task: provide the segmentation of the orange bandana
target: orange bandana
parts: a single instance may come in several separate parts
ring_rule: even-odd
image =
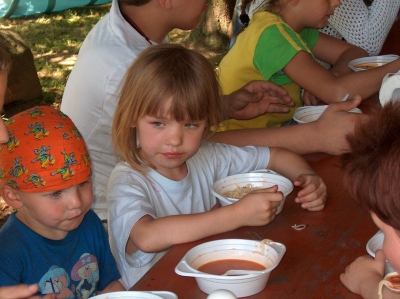
[[[16,189],[26,192],[43,192],[61,190],[87,181],[91,173],[91,164],[84,140],[72,121],[63,113],[49,106],[38,106],[13,116],[6,123],[9,135],[9,142],[0,145],[0,186],[4,184]]]

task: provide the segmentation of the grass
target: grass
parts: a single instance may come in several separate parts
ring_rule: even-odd
[[[10,30],[19,34],[33,53],[35,66],[42,86],[43,93],[43,97],[38,104],[59,105],[68,76],[74,64],[81,45],[85,37],[91,29],[109,10],[110,5],[101,5],[103,6],[87,7],[66,10],[62,12],[47,14],[40,14],[24,18],[4,19],[0,19],[0,30]]]
[[[60,104],[66,82],[76,60],[81,45],[86,36],[92,28],[109,10],[111,4],[97,6],[76,8],[49,14],[40,14],[23,18],[5,19],[0,19],[0,30],[10,30],[20,35],[32,52],[34,57],[34,61],[40,82],[41,82],[43,95],[41,99],[31,105],[51,105],[58,107]],[[213,65],[217,65],[222,57],[225,53],[227,49],[212,51],[205,49],[198,49],[198,51],[208,58]],[[184,41],[190,31],[173,30],[170,34],[170,38],[171,42],[185,44]],[[27,108],[11,109],[10,115]]]

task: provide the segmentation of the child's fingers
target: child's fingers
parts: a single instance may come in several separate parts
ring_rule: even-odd
[[[305,196],[295,198],[295,202],[300,203],[302,208],[305,209],[312,211],[317,211],[323,209],[326,201],[327,196],[325,188],[319,188],[314,192],[310,193]]]
[[[251,193],[255,194],[260,193],[276,193],[278,189],[278,187],[279,186],[275,185],[268,188],[258,189],[253,190]]]

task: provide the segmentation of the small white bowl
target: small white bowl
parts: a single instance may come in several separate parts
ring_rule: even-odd
[[[219,180],[214,183],[212,187],[212,194],[219,199],[222,206],[225,206],[236,202],[240,199],[234,198],[230,198],[222,195],[227,192],[232,191],[236,188],[240,187],[244,187],[249,184],[251,184],[253,188],[268,188],[277,185],[279,191],[283,193],[284,197],[279,206],[278,207],[276,214],[278,214],[282,211],[286,197],[293,191],[293,185],[291,181],[285,177],[277,173],[270,170],[264,169],[266,170],[259,170],[248,173],[244,173],[230,176]]]
[[[377,250],[382,248],[383,243],[384,239],[384,235],[383,231],[379,230],[367,243],[366,245],[366,249],[370,256],[375,257],[375,253]],[[386,275],[395,271],[387,261],[386,260],[385,271],[385,275]]]
[[[374,56],[366,57],[355,59],[349,62],[348,66],[354,71],[362,71],[373,68],[378,67],[393,61],[399,58],[399,55],[390,54],[388,55]]]
[[[253,295],[260,292],[266,287],[271,271],[277,267],[286,251],[286,247],[280,243],[266,240],[260,241],[240,239],[222,239],[201,244],[189,250],[175,268],[176,273],[183,276],[195,277],[198,285],[201,290],[208,294],[221,289],[227,290],[231,292],[237,297],[244,297]],[[236,259],[252,261],[265,266],[266,270],[256,274],[250,274],[231,276],[214,275],[198,271],[199,267],[207,263],[225,259]]]
[[[296,122],[301,123],[307,123],[315,121],[320,117],[323,112],[327,109],[328,105],[321,105],[319,106],[305,106],[297,108],[294,113],[293,118]],[[354,113],[360,113],[361,115],[362,111],[358,108],[354,108],[348,111]]]
[[[177,295],[171,292],[165,291],[151,291],[147,292],[137,291],[121,291],[119,292],[114,292],[106,293],[92,297],[90,298],[95,299],[178,299]]]

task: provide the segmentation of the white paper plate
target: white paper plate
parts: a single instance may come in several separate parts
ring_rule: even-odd
[[[93,299],[178,299],[177,295],[171,292],[165,291],[148,291],[150,292],[144,291],[122,291],[120,292],[116,292],[106,293],[92,297],[90,298]]]
[[[353,71],[362,71],[367,69],[381,66],[385,64],[393,61],[399,58],[399,56],[398,55],[390,54],[391,55],[373,56],[360,58],[350,61],[348,65]]]

